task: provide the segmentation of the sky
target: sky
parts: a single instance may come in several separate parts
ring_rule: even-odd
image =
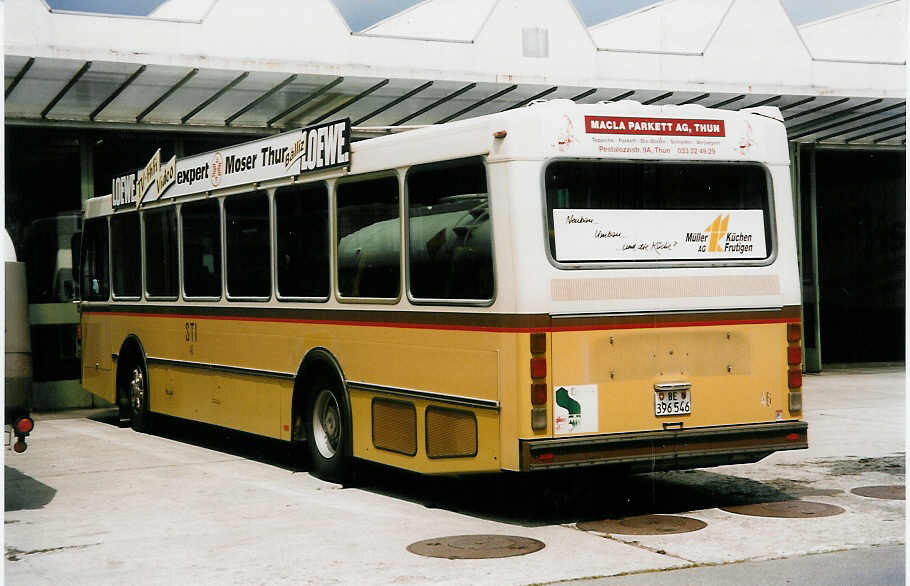
[[[419,2],[421,0],[333,0],[353,31],[360,31]],[[781,0],[792,21],[799,25],[875,3],[879,0]],[[163,0],[46,0],[52,8],[58,9],[133,15],[145,15],[161,4]],[[604,21],[655,3],[656,0],[573,0],[578,11],[587,26],[591,26]]]

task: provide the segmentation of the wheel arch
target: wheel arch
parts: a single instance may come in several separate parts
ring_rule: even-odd
[[[128,374],[129,366],[133,360],[138,360],[141,364],[144,370],[146,378],[148,375],[148,369],[146,355],[143,344],[136,334],[129,334],[122,343],[118,352],[115,379],[115,385],[116,397],[118,406],[122,406],[128,403],[128,397],[124,396],[124,379]]]
[[[303,441],[305,437],[304,426],[300,423],[306,411],[309,396],[318,381],[325,380],[334,385],[341,393],[344,404],[343,410],[348,429],[353,429],[350,399],[345,376],[339,361],[332,352],[323,347],[316,347],[309,350],[301,361],[295,377],[292,399],[291,419],[293,423],[291,441]]]

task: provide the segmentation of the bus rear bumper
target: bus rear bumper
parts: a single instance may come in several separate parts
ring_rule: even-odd
[[[662,471],[756,462],[776,451],[808,448],[808,424],[802,421],[783,421],[779,422],[609,434],[555,439],[520,440],[520,469],[524,471],[594,465],[622,465],[632,472]]]

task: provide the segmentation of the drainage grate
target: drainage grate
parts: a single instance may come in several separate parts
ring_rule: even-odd
[[[706,527],[706,523],[696,519],[686,517],[669,515],[644,515],[615,520],[608,519],[604,520],[578,523],[576,525],[580,530],[611,534],[638,535],[658,535],[684,533],[699,530]]]
[[[509,535],[462,535],[444,537],[419,541],[408,546],[407,550],[418,555],[451,559],[487,559],[517,556],[532,553],[544,548],[545,544],[539,540]]]
[[[875,486],[867,486],[854,488],[851,492],[856,495],[880,499],[901,500],[906,500],[906,490],[904,485],[879,485]]]
[[[752,516],[786,518],[810,518],[832,516],[846,512],[843,508],[833,505],[811,501],[791,500],[738,506],[722,507],[722,510],[733,513]]]

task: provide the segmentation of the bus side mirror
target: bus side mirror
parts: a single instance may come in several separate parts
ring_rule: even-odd
[[[73,282],[73,298],[77,300],[81,299],[80,292],[80,283],[81,267],[80,263],[81,241],[81,232],[77,232],[72,235],[70,243],[71,245],[70,249],[71,253]]]

